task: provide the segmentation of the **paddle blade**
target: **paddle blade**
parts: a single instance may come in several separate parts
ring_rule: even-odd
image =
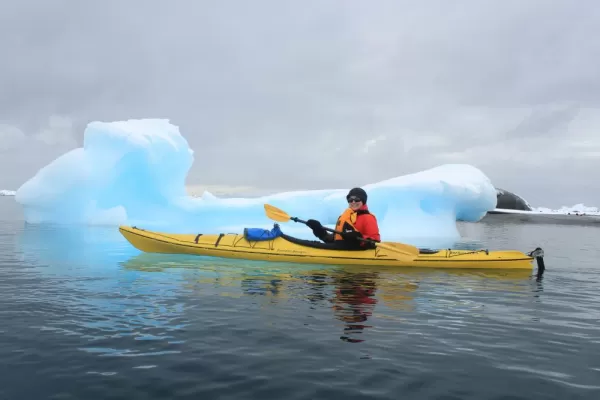
[[[273,220],[280,222],[287,222],[290,220],[290,216],[284,211],[278,208],[268,204],[265,204],[264,206],[267,217]]]
[[[403,261],[411,261],[419,256],[419,250],[417,247],[405,244],[399,243],[376,243],[376,246],[380,248],[388,251],[393,254],[393,256]]]

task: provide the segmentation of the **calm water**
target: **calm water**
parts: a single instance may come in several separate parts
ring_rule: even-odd
[[[479,242],[491,248],[531,250],[538,246],[545,248],[547,270],[541,281],[528,274],[458,273],[429,270],[396,270],[388,268],[345,268],[257,263],[200,258],[139,255],[112,229],[65,229],[25,225],[13,198],[0,198],[0,358],[3,362],[0,389],[0,399],[353,399],[599,399],[600,391],[600,228],[504,223],[500,217],[460,227],[466,241]]]

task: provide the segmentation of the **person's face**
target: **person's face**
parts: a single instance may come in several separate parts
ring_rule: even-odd
[[[361,200],[358,198],[353,196],[348,199],[349,207],[353,210],[355,211],[360,208],[363,204]]]

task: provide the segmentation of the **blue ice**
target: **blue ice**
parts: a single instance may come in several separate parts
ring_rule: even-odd
[[[344,198],[349,188],[285,192],[254,198],[219,198],[207,192],[201,197],[188,196],[185,186],[186,178],[194,160],[194,153],[177,127],[163,118],[108,122],[90,122],[84,131],[84,146],[68,152],[42,168],[17,190],[15,199],[22,205],[26,221],[30,223],[46,223],[117,226],[123,224],[174,232],[202,233],[240,232],[246,227],[272,227],[274,223],[265,216],[263,205],[268,202],[303,220],[314,218],[331,227],[347,205]],[[496,191],[487,176],[475,167],[463,164],[449,164],[362,186],[369,194],[368,205],[378,219],[383,240],[401,241],[418,245],[434,240],[449,243],[460,239],[456,221],[476,222],[496,206]],[[281,226],[284,232],[311,239],[313,234],[306,226],[290,222]]]

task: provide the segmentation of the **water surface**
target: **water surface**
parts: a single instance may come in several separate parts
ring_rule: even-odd
[[[494,217],[475,224],[460,224],[465,244],[528,251],[540,246],[545,249],[547,271],[541,280],[527,273],[471,272],[282,264],[191,257],[141,254],[126,243],[114,228],[77,229],[25,224],[13,197],[0,198],[0,356],[4,363],[0,399],[271,399],[394,399],[403,398],[426,399],[600,399],[600,276],[598,262],[600,228],[525,224]]]

